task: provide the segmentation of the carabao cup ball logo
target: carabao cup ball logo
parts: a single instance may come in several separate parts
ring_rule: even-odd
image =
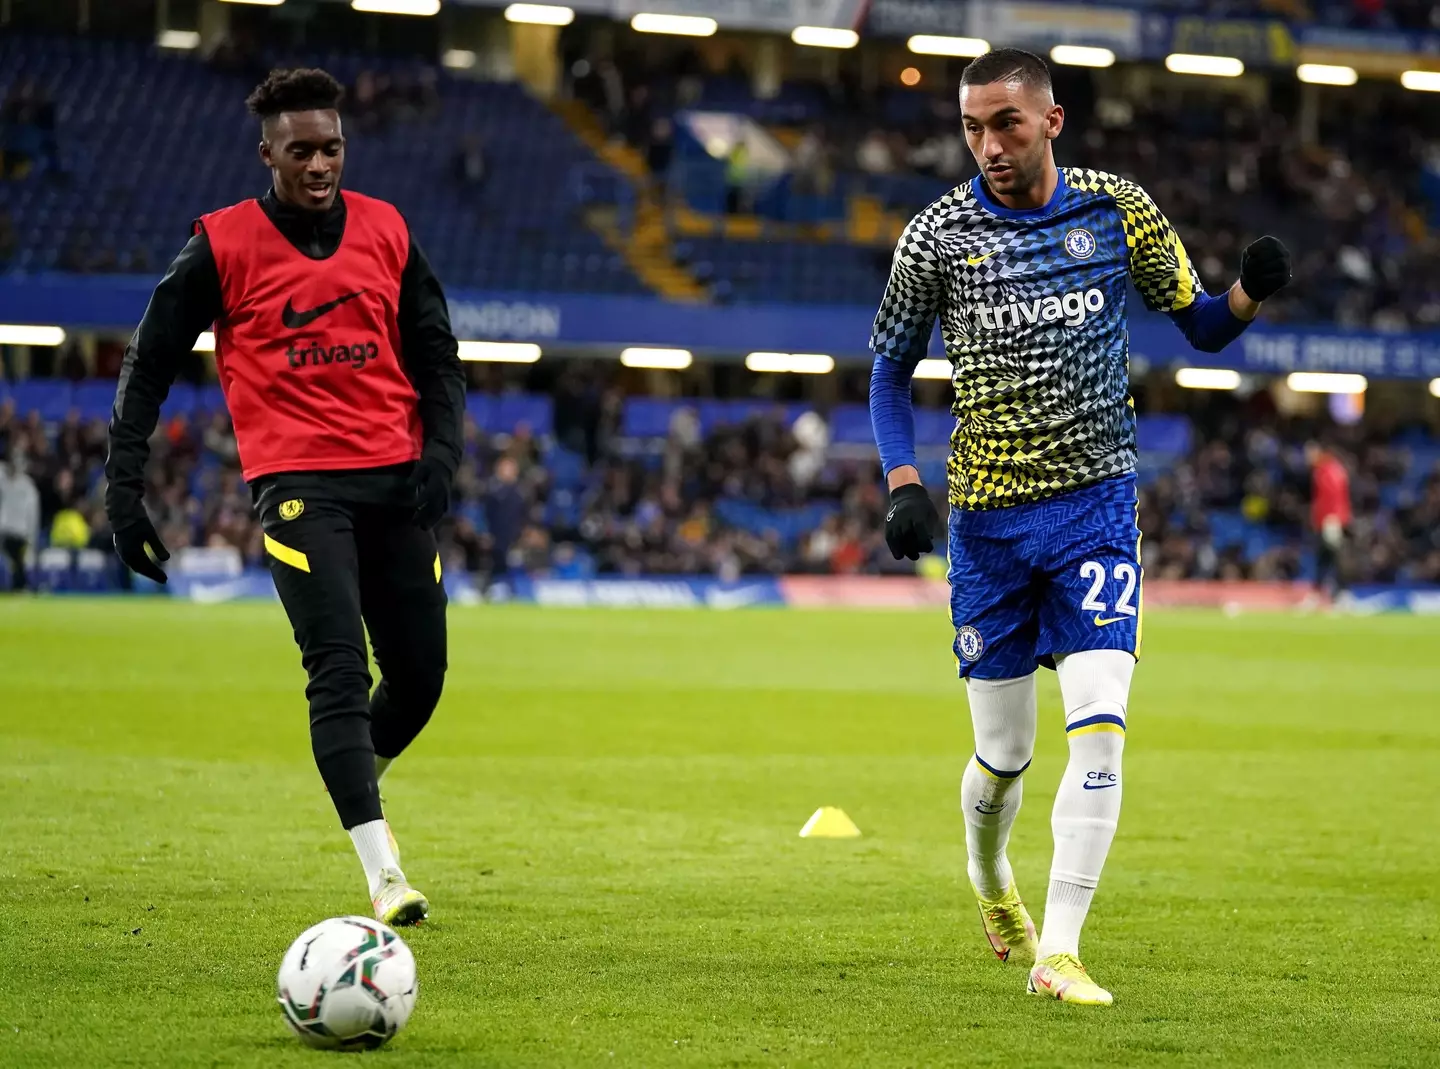
[[[984,643],[980,633],[973,626],[965,625],[958,629],[957,636],[957,645],[962,656],[965,660],[973,662],[977,660],[983,651]]]
[[[1072,257],[1083,260],[1091,257],[1096,250],[1097,244],[1095,239],[1091,233],[1084,229],[1076,229],[1068,232],[1065,238],[1064,244],[1067,251]]]

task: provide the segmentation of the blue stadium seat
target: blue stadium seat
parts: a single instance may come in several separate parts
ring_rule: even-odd
[[[173,384],[165,402],[162,407],[162,417],[168,419],[178,415],[194,416],[198,404],[199,390],[194,385],[178,382]]]
[[[73,386],[71,403],[83,420],[108,419],[116,397],[118,382],[111,380],[86,380]]]
[[[553,429],[553,402],[548,396],[516,394],[499,396],[495,400],[494,414],[495,430],[512,433],[521,425],[527,425],[535,436],[548,435]]]
[[[715,502],[715,514],[721,521],[746,532],[759,535],[774,531],[784,545],[791,546],[803,535],[821,526],[827,517],[840,511],[837,503],[818,503],[797,508],[780,510],[768,509],[750,502],[726,497]]]
[[[494,429],[495,415],[494,397],[490,395],[471,391],[467,396],[466,403],[466,412],[481,431],[490,431]]]
[[[587,464],[583,456],[561,447],[557,447],[550,450],[544,459],[555,488],[572,492],[583,486],[587,473]]]
[[[13,263],[26,271],[56,266],[82,235],[122,263],[149,262],[141,271],[153,275],[180,250],[191,218],[256,194],[256,177],[243,163],[253,141],[253,121],[245,111],[243,87],[196,56],[162,52],[143,42],[103,41],[9,33],[0,37],[0,70],[10,79],[32,78],[56,101],[68,185],[51,187],[39,171],[22,183],[0,183],[3,202],[23,225]],[[451,289],[533,289],[644,294],[642,283],[572,212],[571,177],[577,167],[609,172],[557,115],[516,84],[477,82],[436,69],[441,103],[434,116],[353,137],[347,159],[347,185],[398,204]],[[272,56],[276,63],[328,64],[345,80],[366,68],[410,78],[421,66],[370,55],[311,55]],[[479,137],[490,170],[484,188],[470,191],[447,179],[450,157],[465,135]],[[578,253],[569,270],[542,269],[544,258]],[[183,177],[166,170],[162,161],[183,154],[188,161]],[[116,169],[111,161],[124,148],[134,165]],[[177,117],[168,105],[179,98],[187,102],[186,115]]]
[[[192,413],[197,418],[202,414],[211,414],[221,411],[226,411],[226,407],[223,392],[218,384],[208,384],[196,388],[195,398]]]
[[[1192,428],[1189,419],[1183,415],[1154,414],[1137,417],[1137,443],[1142,453],[1152,453],[1170,456],[1182,456],[1190,452],[1192,440]]]
[[[1251,532],[1252,526],[1238,511],[1216,509],[1209,512],[1208,519],[1213,541],[1217,548],[1224,549],[1233,546],[1244,546]]]
[[[644,438],[663,438],[668,436],[670,421],[675,411],[687,403],[679,399],[635,397],[626,400],[623,411],[621,433],[626,436]]]
[[[873,443],[874,437],[868,407],[864,405],[854,404],[843,404],[835,406],[830,415],[830,430],[832,442],[839,444],[856,444]]]
[[[955,427],[955,417],[947,409],[916,408],[915,416],[916,441],[918,445],[943,445],[948,443]]]
[[[49,422],[62,420],[72,406],[72,388],[68,381],[30,379],[11,384],[10,393],[19,412],[37,411],[43,420]]]

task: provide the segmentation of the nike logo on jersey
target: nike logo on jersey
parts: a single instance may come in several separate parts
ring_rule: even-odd
[[[365,290],[349,293],[311,309],[300,311],[293,308],[292,301],[288,299],[281,316],[284,327],[291,329],[300,329],[305,327],[349,301],[363,294]]]
[[[1132,618],[1127,616],[1119,616],[1111,618],[1103,618],[1097,614],[1094,619],[1095,626],[1101,627]]]
[[[966,261],[969,266],[976,266],[983,262],[994,255],[995,250],[991,251],[979,256],[967,256]]]

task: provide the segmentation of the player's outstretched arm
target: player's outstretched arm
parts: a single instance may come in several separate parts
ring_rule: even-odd
[[[1116,203],[1126,221],[1127,235],[1134,238],[1129,261],[1130,276],[1148,308],[1167,314],[1195,349],[1206,352],[1218,352],[1239,337],[1258,314],[1260,304],[1280,290],[1290,279],[1290,255],[1278,238],[1265,235],[1245,249],[1240,280],[1223,297],[1208,295],[1176,231],[1141,186],[1120,178],[1114,187]]]
[[[1170,311],[1170,316],[1193,347],[1202,352],[1218,352],[1237,339],[1258,315],[1262,304],[1290,281],[1291,255],[1279,239],[1266,235],[1249,245],[1243,253],[1241,276],[1223,297],[1197,292],[1194,301],[1187,307]]]
[[[182,359],[193,349],[197,337],[220,316],[222,300],[218,272],[208,239],[202,230],[191,237],[155,289],[140,324],[126,348],[108,430],[105,504],[118,556],[134,571],[163,584],[167,578],[158,563],[169,557],[144,507],[144,473],[149,454],[148,444]]]
[[[920,479],[916,458],[911,382],[916,365],[924,358],[943,296],[943,269],[939,248],[922,215],[909,224],[898,243],[889,281],[874,326],[870,347],[876,356],[872,371],[869,404],[873,430],[890,494],[890,505],[886,519],[886,542],[895,559],[918,560],[920,554],[933,551],[932,530],[938,526],[938,515]]]

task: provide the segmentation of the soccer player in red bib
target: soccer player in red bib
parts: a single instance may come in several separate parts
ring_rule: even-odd
[[[234,426],[243,476],[251,488],[275,585],[293,628],[306,672],[313,755],[334,805],[360,856],[377,920],[394,925],[416,924],[428,915],[429,901],[406,880],[381,805],[378,780],[430,719],[441,694],[446,667],[446,600],[433,528],[448,508],[452,480],[461,455],[464,378],[442,288],[401,214],[391,204],[340,189],[346,147],[338,109],[343,87],[323,70],[274,71],[246,101],[261,123],[260,155],[274,179],[267,194],[203,216],[158,286],[126,352],[109,430],[106,504],[119,557],[134,571],[164,584],[168,555],[143,505],[148,442],[181,360],[205,329],[215,328],[217,372]],[[372,693],[366,646],[367,628],[381,678]]]

